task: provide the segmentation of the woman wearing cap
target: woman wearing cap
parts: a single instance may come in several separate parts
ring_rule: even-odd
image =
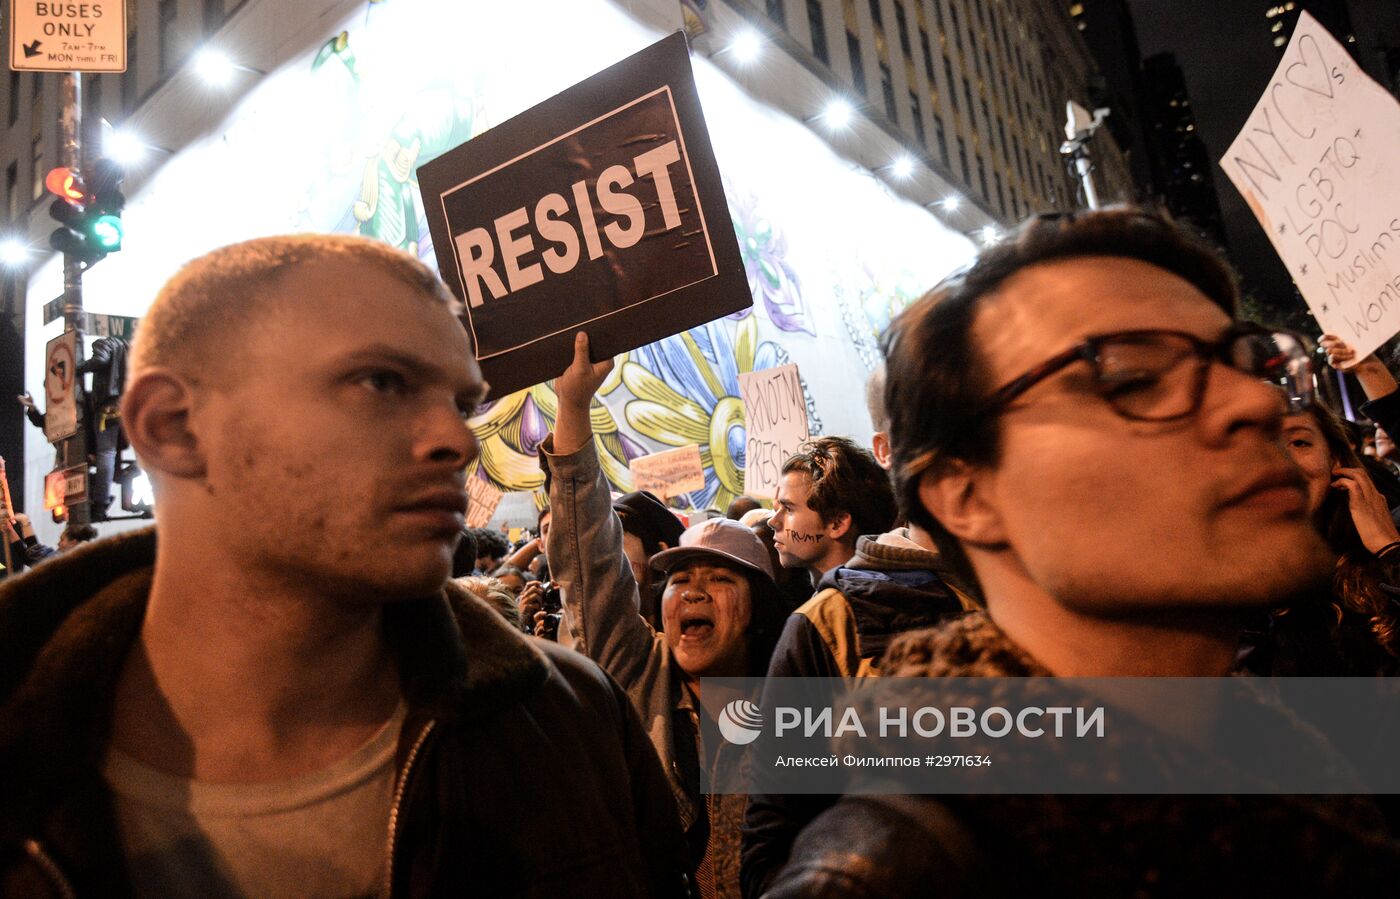
[[[700,678],[762,676],[786,615],[775,588],[767,549],[746,527],[725,519],[712,519],[684,531],[678,545],[651,558],[652,572],[664,578],[660,633],[640,614],[637,584],[623,550],[623,535],[593,444],[589,408],[592,396],[613,368],[612,360],[589,363],[587,335],[576,335],[574,361],[555,383],[559,404],[555,430],[544,446],[551,473],[550,499],[555,518],[547,549],[553,573],[576,626],[577,648],[596,661],[625,689],[638,710],[671,782],[687,837],[698,860],[697,881],[702,896],[739,897],[740,829],[747,797],[740,795],[701,795],[701,772],[732,764],[738,748],[724,743],[713,720],[700,704]]]

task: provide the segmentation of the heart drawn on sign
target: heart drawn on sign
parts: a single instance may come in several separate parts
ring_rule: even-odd
[[[1297,87],[1330,99],[1334,97],[1333,85],[1328,74],[1328,69],[1319,44],[1313,35],[1305,34],[1299,38],[1298,49],[1301,60],[1287,67],[1284,76],[1287,81]],[[1313,67],[1307,59],[1307,48],[1310,44],[1317,58],[1317,68]],[[1295,69],[1305,69],[1305,80],[1295,79],[1294,74]]]

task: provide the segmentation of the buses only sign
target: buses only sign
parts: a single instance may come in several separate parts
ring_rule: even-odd
[[[9,26],[10,68],[19,71],[125,72],[126,67],[126,3],[122,0],[90,0],[86,2],[47,2],[43,0],[11,0]]]

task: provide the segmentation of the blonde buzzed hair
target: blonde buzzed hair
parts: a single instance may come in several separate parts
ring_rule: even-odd
[[[890,423],[890,416],[885,403],[884,393],[885,387],[885,366],[881,363],[870,376],[866,384],[865,395],[868,413],[871,421],[873,430],[877,432],[888,432]]]
[[[300,264],[321,260],[369,263],[460,314],[462,305],[447,290],[436,274],[419,260],[384,243],[364,237],[334,234],[296,234],[258,238],[219,248],[187,263],[164,285],[143,318],[131,352],[130,371],[134,375],[153,367],[167,367],[187,374],[236,355],[238,343],[260,318],[295,298],[278,292],[280,281]]]

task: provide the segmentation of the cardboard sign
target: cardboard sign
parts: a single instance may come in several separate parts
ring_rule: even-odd
[[[50,443],[73,436],[77,431],[77,407],[76,396],[77,364],[77,332],[69,330],[47,342],[45,369],[45,393],[46,399],[44,433]]]
[[[797,366],[791,364],[774,368],[739,375],[739,384],[744,406],[747,436],[744,490],[749,495],[757,497],[775,496],[780,479],[782,465],[810,435],[806,404]]]
[[[1254,212],[1324,331],[1342,337],[1362,360],[1400,329],[1400,150],[1400,104],[1362,71],[1341,45],[1304,11],[1272,80],[1221,164]]]
[[[126,68],[126,0],[84,0],[80,2],[46,2],[42,0],[10,0],[10,69],[17,71],[123,72]]]
[[[441,275],[467,306],[467,324],[493,399],[558,375],[570,362],[574,333],[587,329],[594,360],[605,359],[752,305],[719,173],[705,128],[683,35],[678,32],[420,167],[419,178]]]
[[[636,490],[646,490],[664,499],[680,495],[704,488],[704,473],[698,444],[690,444],[679,448],[632,459],[629,464]]]
[[[494,485],[480,477],[472,476],[467,478],[467,487],[469,499],[466,523],[468,527],[485,527],[490,521],[500,503],[503,494]]]

